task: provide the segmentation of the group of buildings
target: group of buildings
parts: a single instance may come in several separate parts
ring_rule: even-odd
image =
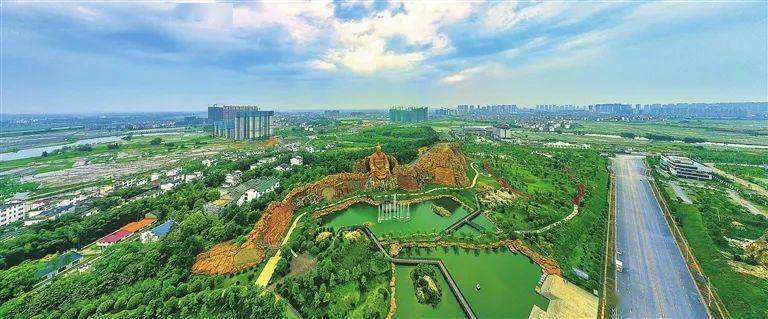
[[[536,111],[548,113],[556,112],[561,113],[567,112],[568,113],[578,112],[606,116],[627,116],[700,118],[739,118],[768,117],[768,103],[764,102],[744,102],[742,103],[685,103],[663,104],[638,104],[614,103],[586,105],[581,106],[569,105],[537,105]]]
[[[52,220],[63,214],[70,213],[80,206],[85,206],[92,201],[100,196],[99,189],[95,189],[82,190],[44,198],[29,199],[26,193],[17,194],[5,203],[0,206],[0,226],[4,226],[17,221],[24,220],[25,227],[48,219]]]
[[[427,107],[410,107],[406,108],[400,107],[394,107],[389,109],[389,120],[392,122],[405,123],[409,123],[422,122],[428,120],[428,111]]]
[[[274,111],[268,111],[260,110],[258,106],[250,105],[215,105],[208,108],[208,121],[213,124],[213,132],[214,136],[222,137],[234,140],[248,140],[265,139],[273,136],[272,118],[274,115]]]
[[[129,200],[153,197],[170,190],[182,184],[202,178],[203,174],[199,171],[183,173],[181,168],[172,168],[167,170],[151,173],[149,177],[137,177],[119,180],[100,187],[94,187],[42,198],[29,198],[23,193],[17,194],[0,206],[0,227],[22,220],[24,226],[30,226],[46,220],[56,220],[59,216],[70,213],[78,212],[87,216],[97,212],[93,207],[93,202],[99,198],[109,196],[113,191],[125,188],[138,187],[147,189]],[[210,166],[210,160],[203,160],[203,165]]]
[[[99,247],[105,247],[122,241],[127,239],[134,234],[140,231],[139,238],[142,243],[150,243],[158,240],[166,235],[172,228],[175,222],[172,220],[168,220],[150,229],[147,229],[158,221],[153,217],[147,217],[138,221],[129,223],[117,230],[97,240],[96,243]]]

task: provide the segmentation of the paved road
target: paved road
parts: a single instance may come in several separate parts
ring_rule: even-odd
[[[616,204],[617,250],[622,253],[618,258],[623,261],[623,272],[617,272],[617,292],[619,300],[619,318],[707,318],[708,314],[681,253],[664,218],[660,207],[645,176],[646,167],[641,156],[618,156],[613,162],[613,168],[616,174]]]

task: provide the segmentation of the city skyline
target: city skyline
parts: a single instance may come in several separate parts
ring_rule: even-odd
[[[278,110],[325,109],[385,109],[394,105],[440,107],[462,104],[516,104],[522,107],[540,104],[590,104],[618,102],[636,104],[688,102],[760,102],[768,100],[767,26],[766,2],[668,3],[599,2],[579,3],[444,2],[425,4],[410,2],[353,2],[337,3],[312,2],[225,4],[136,4],[50,3],[40,4],[6,3],[2,6],[3,72],[1,113],[84,113],[134,111],[200,111],[215,103],[251,103]]]

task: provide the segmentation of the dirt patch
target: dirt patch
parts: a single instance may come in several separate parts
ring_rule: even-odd
[[[272,202],[249,234],[245,242],[238,247],[231,242],[219,244],[209,250],[198,255],[192,269],[193,273],[212,274],[224,274],[236,272],[258,264],[265,258],[267,248],[275,248],[279,245],[286,230],[293,216],[293,205],[280,202]]]
[[[299,275],[307,272],[311,269],[315,267],[317,263],[317,259],[312,257],[307,254],[301,254],[296,257],[295,256],[291,262],[290,269],[288,276],[294,276]]]

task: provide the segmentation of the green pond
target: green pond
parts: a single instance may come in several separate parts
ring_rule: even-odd
[[[541,268],[524,255],[512,253],[505,248],[496,250],[474,250],[447,248],[440,248],[432,249],[422,248],[418,250],[403,251],[399,257],[403,258],[407,257],[441,259],[476,314],[480,318],[527,318],[534,304],[546,311],[549,301],[534,291],[542,272]],[[398,306],[398,314],[402,317],[419,317],[420,313],[413,315],[403,312],[413,309],[419,311],[417,307],[407,306],[401,312]],[[450,291],[447,284],[444,288],[444,297],[442,303],[447,301],[456,302],[447,298]],[[396,289],[400,289],[401,285],[398,277]],[[480,290],[476,289],[476,284],[480,284]],[[403,301],[404,305],[410,305],[408,301]],[[450,309],[450,305],[443,305],[446,307]],[[398,297],[399,306],[400,299],[404,297]],[[416,300],[414,295],[412,303]]]
[[[465,318],[463,311],[456,300],[444,278],[440,274],[439,270],[435,269],[438,275],[436,279],[442,290],[443,295],[440,303],[435,307],[428,305],[419,303],[415,297],[415,292],[412,279],[410,277],[410,273],[416,266],[396,266],[395,270],[396,282],[395,296],[397,304],[397,308],[394,318]]]
[[[347,226],[360,225],[367,224],[375,234],[380,235],[389,233],[399,235],[413,233],[417,231],[426,232],[436,232],[441,231],[454,222],[469,214],[466,208],[453,200],[448,198],[441,198],[412,204],[410,208],[410,220],[392,220],[378,222],[378,207],[367,203],[357,203],[342,211],[329,215],[324,218],[324,224],[336,228]],[[438,215],[432,211],[432,205],[440,206],[452,212],[451,217],[445,217]],[[481,217],[486,218],[483,216],[479,216],[476,221]]]

